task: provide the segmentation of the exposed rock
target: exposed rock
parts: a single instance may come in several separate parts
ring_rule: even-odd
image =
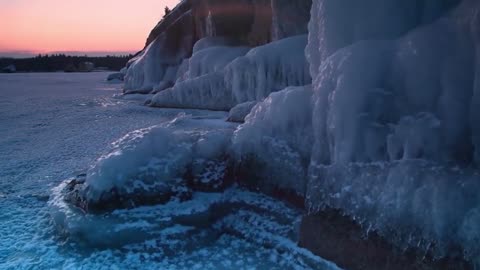
[[[233,183],[233,178],[228,176],[228,171],[230,170],[227,158],[222,159],[212,160],[196,159],[190,167],[186,178],[188,179],[189,185],[193,190],[205,192],[215,192],[222,191]]]
[[[98,213],[115,210],[116,209],[133,208],[138,206],[164,204],[172,200],[186,201],[190,199],[192,195],[191,190],[186,186],[184,182],[180,181],[172,185],[158,183],[149,186],[143,185],[133,187],[130,193],[121,192],[117,189],[113,188],[108,192],[103,193],[101,197],[97,200],[88,200],[85,195],[88,191],[88,188],[85,184],[86,178],[86,174],[81,174],[67,184],[64,190],[64,200],[69,203],[81,209],[85,212],[94,213]]]
[[[273,10],[272,25],[272,40],[277,40],[292,36],[304,34],[308,32],[307,27],[310,17],[310,10],[312,5],[312,1],[302,0],[295,1],[289,0],[271,0],[272,10]]]
[[[356,222],[334,210],[325,210],[317,214],[309,215],[303,217],[300,228],[300,246],[308,249],[325,259],[333,261],[339,266],[345,269],[356,270],[403,270],[407,269],[412,270],[469,270],[474,269],[472,265],[463,260],[461,253],[455,254],[456,253],[449,254],[449,257],[438,260],[433,259],[431,255],[422,251],[412,248],[405,250],[401,250],[388,243],[381,237],[374,233],[365,234],[363,229]]]

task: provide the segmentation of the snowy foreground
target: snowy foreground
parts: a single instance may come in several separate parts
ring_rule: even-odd
[[[190,110],[183,114],[176,110],[161,110],[140,106],[145,98],[135,96],[123,97],[119,96],[120,85],[104,83],[105,73],[75,74],[22,74],[0,75],[0,269],[264,269],[338,269],[333,265],[296,246],[297,232],[301,211],[265,196],[234,186],[224,191],[206,192],[194,191],[188,200],[172,200],[165,204],[134,207],[107,212],[99,215],[87,214],[65,202],[63,191],[69,179],[88,171],[86,178],[97,186],[91,190],[92,197],[98,191],[129,180],[112,174],[116,172],[122,175],[150,175],[154,172],[161,173],[164,178],[176,181],[175,169],[189,162],[189,158],[195,157],[196,161],[218,154],[213,146],[221,146],[221,142],[236,125],[225,123],[227,113]],[[147,152],[153,142],[166,156],[152,156],[155,151]],[[180,141],[168,146],[162,145],[166,138],[175,138]],[[199,173],[203,182],[214,172]],[[107,181],[113,178],[120,180],[114,183]],[[172,168],[169,172],[157,168]],[[163,161],[169,161],[166,167]]]

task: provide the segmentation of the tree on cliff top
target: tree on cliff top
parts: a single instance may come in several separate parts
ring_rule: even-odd
[[[169,7],[167,5],[164,10],[164,14],[163,18],[165,18],[171,11]]]

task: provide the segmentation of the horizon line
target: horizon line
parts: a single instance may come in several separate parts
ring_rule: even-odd
[[[134,50],[118,51],[50,51],[46,52],[36,51],[9,50],[5,51],[0,51],[0,58],[30,58],[35,57],[39,55],[45,55],[64,54],[70,56],[80,56],[97,57],[108,56],[106,55],[114,56],[133,55],[139,52]]]

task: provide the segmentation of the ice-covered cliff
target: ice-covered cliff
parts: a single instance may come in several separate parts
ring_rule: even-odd
[[[478,1],[465,0],[461,1],[365,1],[361,6],[341,5],[341,1],[314,1],[307,54],[310,61],[313,80],[313,104],[312,119],[314,143],[310,162],[307,197],[311,208],[318,209],[329,207],[340,209],[370,230],[374,230],[403,247],[417,245],[439,257],[445,256],[460,246],[469,259],[479,259],[478,232],[475,228],[480,226],[480,199],[478,195],[480,180],[478,168],[480,147],[478,139],[479,115],[478,85],[480,65],[478,61],[480,5]]]
[[[153,31],[143,52],[129,64],[125,87],[126,91],[156,92],[151,102],[152,106],[228,110],[238,104],[249,109],[257,102],[243,124],[233,132],[228,149],[229,160],[236,172],[268,190],[278,188],[291,191],[305,199],[312,214],[332,208],[358,223],[365,233],[374,232],[398,249],[423,251],[426,257],[464,259],[480,266],[480,56],[480,2],[473,0],[369,0],[352,2],[347,0],[314,0],[312,5],[307,1],[253,0],[205,1],[185,1]]]
[[[310,76],[304,52],[307,41],[306,36],[311,0],[289,2],[277,0],[234,0],[224,1],[202,0],[182,1],[164,20],[157,25],[148,38],[146,47],[137,57],[130,61],[128,71],[125,77],[125,93],[156,93],[150,104],[159,107],[199,108],[217,110],[228,110],[237,104],[249,101],[261,100],[273,92],[288,86],[310,84]],[[289,55],[283,54],[288,50]]]

